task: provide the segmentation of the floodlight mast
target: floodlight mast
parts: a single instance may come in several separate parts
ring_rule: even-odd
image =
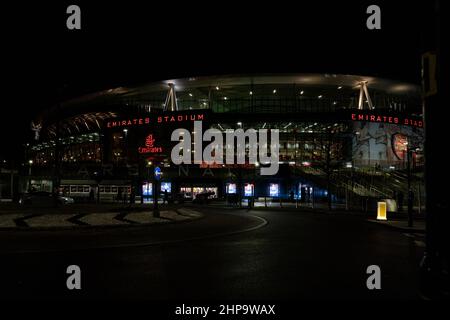
[[[178,111],[178,107],[177,102],[175,87],[173,83],[168,83],[169,89],[166,98],[163,111],[167,111],[169,108],[170,106],[170,111]]]

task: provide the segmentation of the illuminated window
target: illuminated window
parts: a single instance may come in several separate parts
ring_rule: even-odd
[[[226,193],[229,194],[236,194],[236,184],[234,183],[227,183],[226,188]]]
[[[245,184],[244,191],[244,196],[253,196],[254,194],[254,185],[252,184]]]
[[[147,183],[143,183],[142,188],[142,194],[145,196],[149,196],[153,195],[152,188],[152,183],[151,183],[145,182]]]
[[[171,182],[162,182],[161,185],[161,192],[168,191],[166,192],[171,193]]]
[[[279,195],[279,186],[280,185],[276,184],[273,183],[269,185],[269,195],[272,197],[278,197]]]

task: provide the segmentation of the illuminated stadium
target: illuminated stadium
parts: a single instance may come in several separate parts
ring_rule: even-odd
[[[423,149],[423,129],[420,88],[416,85],[371,77],[328,74],[281,74],[276,75],[195,77],[156,82],[140,86],[114,88],[80,97],[49,108],[32,122],[32,138],[27,145],[21,191],[32,190],[50,191],[55,189],[80,201],[86,201],[93,194],[98,201],[117,201],[133,192],[138,201],[151,201],[153,167],[158,166],[162,169],[161,190],[188,201],[196,198],[198,194],[207,193],[210,198],[225,199],[230,196],[278,199],[297,199],[303,202],[330,201],[339,205],[348,200],[358,204],[363,199],[391,198],[394,193],[407,193],[408,183],[417,193],[416,201],[422,201]],[[171,162],[170,152],[175,142],[170,141],[173,129],[182,128],[192,130],[194,121],[202,121],[204,128],[215,128],[223,132],[229,129],[280,129],[279,172],[272,176],[259,176],[258,164],[227,165],[209,164],[176,165]]]

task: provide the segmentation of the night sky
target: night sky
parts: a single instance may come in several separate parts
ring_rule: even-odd
[[[24,3],[2,6],[2,60],[6,71],[2,72],[4,82],[3,93],[6,99],[2,105],[2,118],[0,136],[0,158],[17,158],[21,142],[30,135],[29,122],[41,110],[63,99],[107,88],[179,77],[225,74],[282,72],[295,73],[309,72],[354,74],[378,76],[420,84],[420,56],[423,41],[421,31],[426,23],[422,13],[431,6],[427,2],[399,1],[383,2],[315,1],[307,4],[300,1],[253,2],[243,5],[244,1],[208,2],[200,3],[167,1],[144,5],[127,1],[121,4],[99,3],[95,6],[89,1],[63,1],[54,4]],[[66,29],[66,7],[71,4],[79,4],[82,12],[82,31],[70,31]],[[368,30],[366,26],[366,6],[377,3],[382,9],[382,30]]]

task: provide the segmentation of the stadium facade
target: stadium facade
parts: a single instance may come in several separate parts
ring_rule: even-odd
[[[202,193],[210,192],[210,197],[223,198],[234,194],[244,197],[297,198],[303,201],[319,201],[330,196],[335,203],[351,197],[357,202],[361,197],[386,198],[398,192],[405,192],[407,178],[411,189],[411,171],[416,180],[414,188],[421,188],[423,128],[420,88],[415,85],[371,77],[327,74],[275,74],[269,75],[200,77],[162,81],[140,86],[114,88],[63,102],[44,111],[31,124],[32,139],[26,146],[20,191],[35,190],[51,191],[56,189],[81,201],[91,197],[104,201],[119,200],[131,193],[144,201],[153,194],[153,171],[156,166],[162,169],[161,189],[191,199]],[[171,133],[179,127],[192,131],[194,121],[202,121],[204,128],[215,128],[223,132],[229,129],[279,129],[279,171],[274,176],[260,176],[257,164],[246,163],[241,165],[209,164],[174,165],[169,157],[172,148]]]

